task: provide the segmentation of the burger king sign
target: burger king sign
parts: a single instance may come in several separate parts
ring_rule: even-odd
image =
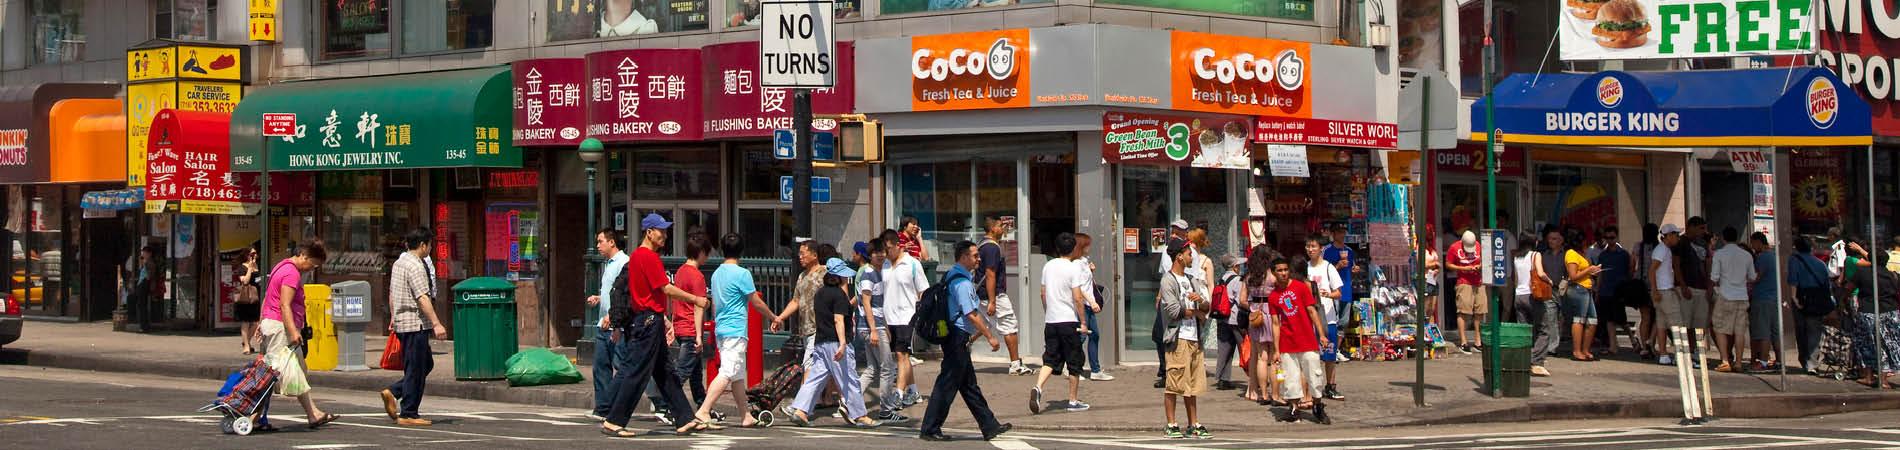
[[[1839,109],[1839,101],[1838,92],[1834,85],[1826,79],[1816,77],[1808,83],[1806,91],[1807,105],[1807,115],[1809,119],[1817,128],[1826,129],[1832,126],[1838,117]]]

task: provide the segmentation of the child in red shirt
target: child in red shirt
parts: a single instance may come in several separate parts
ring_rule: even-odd
[[[1324,374],[1319,355],[1320,348],[1331,345],[1329,339],[1319,334],[1316,326],[1320,321],[1320,312],[1311,290],[1303,280],[1306,275],[1291,273],[1294,266],[1304,269],[1306,264],[1292,264],[1280,257],[1270,264],[1278,284],[1268,297],[1270,313],[1274,315],[1273,330],[1278,339],[1282,367],[1287,377],[1282,390],[1285,397],[1291,403],[1296,398],[1301,398],[1280,421],[1297,422],[1301,408],[1313,411],[1315,423],[1331,424],[1320,400]]]

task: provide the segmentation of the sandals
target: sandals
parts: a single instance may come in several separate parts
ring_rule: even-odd
[[[693,420],[675,430],[675,435],[684,436],[697,432],[712,430],[724,430],[726,427],[717,424],[712,421],[704,419],[694,418]]]
[[[340,419],[340,416],[333,413],[326,413],[325,416],[309,423],[308,429],[316,429]]]
[[[602,434],[610,437],[619,438],[631,438],[638,437],[641,433],[624,427],[617,429],[613,429],[606,426],[599,427],[599,429]]]
[[[1725,373],[1731,373],[1736,372],[1735,368],[1729,363],[1725,362],[1714,368],[1715,371]]]

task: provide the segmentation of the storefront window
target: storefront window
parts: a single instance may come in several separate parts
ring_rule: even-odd
[[[694,149],[664,150],[643,150],[634,152],[634,200],[718,200],[720,173],[716,149]],[[773,185],[775,195],[777,186],[774,178]]]
[[[323,59],[339,59],[388,56],[390,51],[389,12],[387,0],[334,0],[321,2],[323,27],[321,47]]]
[[[383,248],[387,231],[384,224],[385,208],[381,173],[372,172],[324,172],[319,175],[318,184],[319,212],[319,232],[330,255],[324,267],[325,273],[366,275],[380,273],[384,265]]]
[[[879,0],[881,14],[899,14],[925,12],[946,11],[1037,3],[1047,3],[1051,0],[984,0],[980,1],[968,0]]]
[[[58,63],[78,61],[82,58],[85,49],[86,39],[82,23],[85,0],[34,0],[29,5],[32,36],[31,52],[34,63]]]
[[[487,202],[482,218],[484,231],[483,276],[500,277],[515,281],[537,278],[542,270],[539,252],[539,230],[542,217],[536,200],[541,184],[538,159],[531,159],[524,169],[493,169],[485,171],[484,195]]]
[[[155,7],[155,30],[158,38],[184,40],[213,41],[217,40],[216,17],[218,3],[214,0],[157,0]]]
[[[1154,304],[1159,287],[1161,265],[1164,259],[1167,229],[1173,216],[1168,193],[1171,188],[1169,169],[1161,167],[1126,165],[1121,167],[1122,181],[1122,212],[1124,233],[1136,233],[1137,251],[1123,253],[1124,304],[1121,310],[1126,312],[1122,335],[1126,349],[1138,351],[1152,351],[1157,348],[1149,337],[1155,314]],[[1147,353],[1138,352],[1125,359],[1146,360]]]
[[[775,159],[768,147],[762,145],[741,146],[740,151],[741,157],[741,170],[738,174],[742,188],[739,200],[757,200],[774,201],[779,198],[780,177],[792,175],[792,160]]]
[[[548,38],[549,42],[583,39],[629,36],[708,29],[708,0],[635,1],[631,0],[547,0]]]
[[[62,251],[64,240],[63,210],[60,196],[63,189],[51,186],[21,187],[23,197],[28,200],[28,222],[16,236],[12,246],[13,269],[17,275],[13,284],[14,298],[25,299],[28,310],[49,314],[60,314],[59,305],[63,302]],[[25,279],[18,278],[22,274]]]
[[[494,0],[434,0],[404,2],[402,11],[403,49],[404,53],[418,53],[451,50],[483,48],[492,45]]]
[[[935,257],[959,240],[982,241],[986,232],[984,226],[987,219],[993,217],[1014,219],[1018,215],[1016,161],[952,161],[948,162],[908,164],[899,168],[901,183],[898,188],[899,212],[901,216],[917,219],[927,245],[932,245],[930,254]]]
[[[725,26],[729,28],[758,26],[761,13],[760,0],[725,0],[727,4],[727,11],[731,14],[725,20]],[[853,19],[862,17],[861,0],[834,0],[835,19]]]
[[[767,258],[790,259],[795,257],[793,237],[797,234],[792,213],[789,209],[748,209],[740,211],[739,232],[745,241],[745,258]]]
[[[1561,228],[1574,228],[1583,234],[1587,241],[1593,241],[1597,233],[1607,226],[1618,226],[1620,230],[1640,230],[1641,222],[1626,214],[1642,214],[1641,209],[1629,209],[1641,205],[1640,199],[1626,197],[1618,192],[1642,192],[1623,189],[1622,185],[1628,181],[1628,187],[1637,187],[1636,180],[1640,180],[1640,172],[1630,173],[1630,179],[1623,179],[1624,173],[1633,171],[1602,167],[1566,166],[1544,164],[1536,167],[1536,192],[1533,201],[1533,216],[1528,219],[1538,232],[1551,225]],[[1745,181],[1740,190],[1744,195],[1742,204],[1746,204],[1748,188]],[[1622,231],[1623,236],[1639,236],[1640,232]],[[1509,193],[1501,188],[1500,197]],[[1500,223],[1507,216],[1500,215]]]
[[[1300,20],[1313,20],[1313,0],[1264,0],[1246,1],[1224,0],[1097,0],[1102,4],[1113,4],[1196,11],[1225,14]]]

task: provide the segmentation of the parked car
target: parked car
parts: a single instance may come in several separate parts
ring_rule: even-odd
[[[18,340],[21,336],[23,325],[23,305],[11,295],[0,296],[0,347]]]

